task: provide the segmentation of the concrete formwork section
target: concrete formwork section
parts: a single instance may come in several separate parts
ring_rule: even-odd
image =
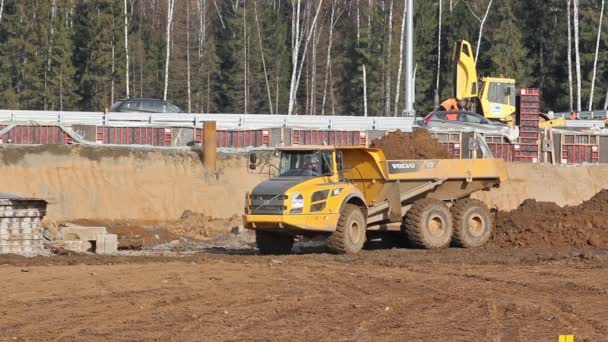
[[[46,212],[47,202],[41,199],[25,198],[14,196],[1,195],[0,198],[0,254],[12,253],[17,254],[34,254],[42,252],[43,248],[43,229],[41,223]]]

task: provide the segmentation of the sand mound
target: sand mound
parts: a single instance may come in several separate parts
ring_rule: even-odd
[[[228,219],[224,219],[214,218],[204,214],[185,210],[179,220],[169,222],[163,226],[166,229],[171,233],[196,239],[207,239],[229,231],[234,227],[241,225],[242,223],[240,216],[235,215]]]
[[[544,202],[538,202],[530,199],[525,201],[515,210],[508,212],[498,212],[496,218],[496,225],[493,240],[496,245],[507,247],[511,246],[522,247],[564,247],[568,246],[577,247],[589,246],[600,247],[608,246],[608,190],[602,190],[590,199],[577,206],[570,206],[560,207],[554,203]]]
[[[449,159],[450,157],[447,151],[437,140],[433,139],[429,132],[424,129],[417,129],[412,133],[404,133],[399,130],[390,133],[380,138],[376,139],[371,142],[370,147],[382,149],[387,159]]]

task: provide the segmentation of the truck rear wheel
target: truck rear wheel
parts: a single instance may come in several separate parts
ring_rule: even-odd
[[[259,250],[261,254],[268,255],[289,254],[293,248],[294,238],[288,235],[264,231],[256,230],[256,245]]]
[[[358,206],[351,204],[346,204],[340,216],[337,226],[336,231],[330,235],[327,242],[329,249],[335,253],[344,254],[353,254],[358,252],[362,249],[366,239],[366,220],[364,215]]]
[[[405,231],[409,241],[413,243],[416,247],[430,249],[439,249],[447,247],[451,241],[453,233],[453,228],[452,217],[449,209],[442,201],[433,199],[422,199],[415,202],[412,207],[407,213],[405,217]]]
[[[477,247],[481,246],[487,242],[492,234],[493,224],[491,213],[485,204],[478,200],[469,198],[458,201],[452,206],[451,210],[454,220],[454,232],[453,241],[456,246],[467,248]]]

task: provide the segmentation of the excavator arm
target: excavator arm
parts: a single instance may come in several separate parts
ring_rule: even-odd
[[[456,100],[461,100],[478,97],[478,79],[475,61],[470,43],[464,39],[457,41],[454,49],[453,62],[453,91],[452,95]]]

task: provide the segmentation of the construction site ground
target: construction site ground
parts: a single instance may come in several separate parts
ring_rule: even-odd
[[[567,166],[508,164],[510,180],[499,188],[473,194],[487,204],[496,215],[496,227],[490,243],[479,249],[422,250],[381,246],[380,241],[373,241],[358,255],[331,255],[319,241],[297,242],[292,255],[263,257],[256,252],[254,234],[239,228],[245,193],[260,181],[267,179],[270,160],[261,158],[261,173],[248,173],[246,155],[221,155],[217,173],[204,169],[196,152],[60,146],[56,147],[0,147],[1,190],[22,195],[45,198],[49,203],[45,224],[61,223],[108,227],[108,232],[118,235],[119,252],[115,255],[75,254],[56,248],[52,256],[25,257],[12,255],[0,255],[0,341],[140,341],[144,340],[173,341],[336,341],[557,341],[560,334],[574,334],[577,341],[608,341],[608,189],[608,165]],[[395,158],[434,158],[414,149]],[[387,139],[377,142],[388,148],[401,145]],[[408,138],[428,140],[423,133]]]
[[[27,258],[12,256],[0,256],[0,289],[3,298],[0,307],[0,340],[49,340],[128,341],[151,340],[167,341],[224,340],[358,340],[475,341],[556,341],[559,334],[575,334],[578,341],[603,341],[608,335],[608,249],[528,249],[489,247],[475,250],[455,249],[436,251],[404,249],[372,250],[353,256],[340,256],[321,253],[280,256],[257,256],[253,250],[224,251],[212,249],[183,257],[98,256],[94,255]]]

